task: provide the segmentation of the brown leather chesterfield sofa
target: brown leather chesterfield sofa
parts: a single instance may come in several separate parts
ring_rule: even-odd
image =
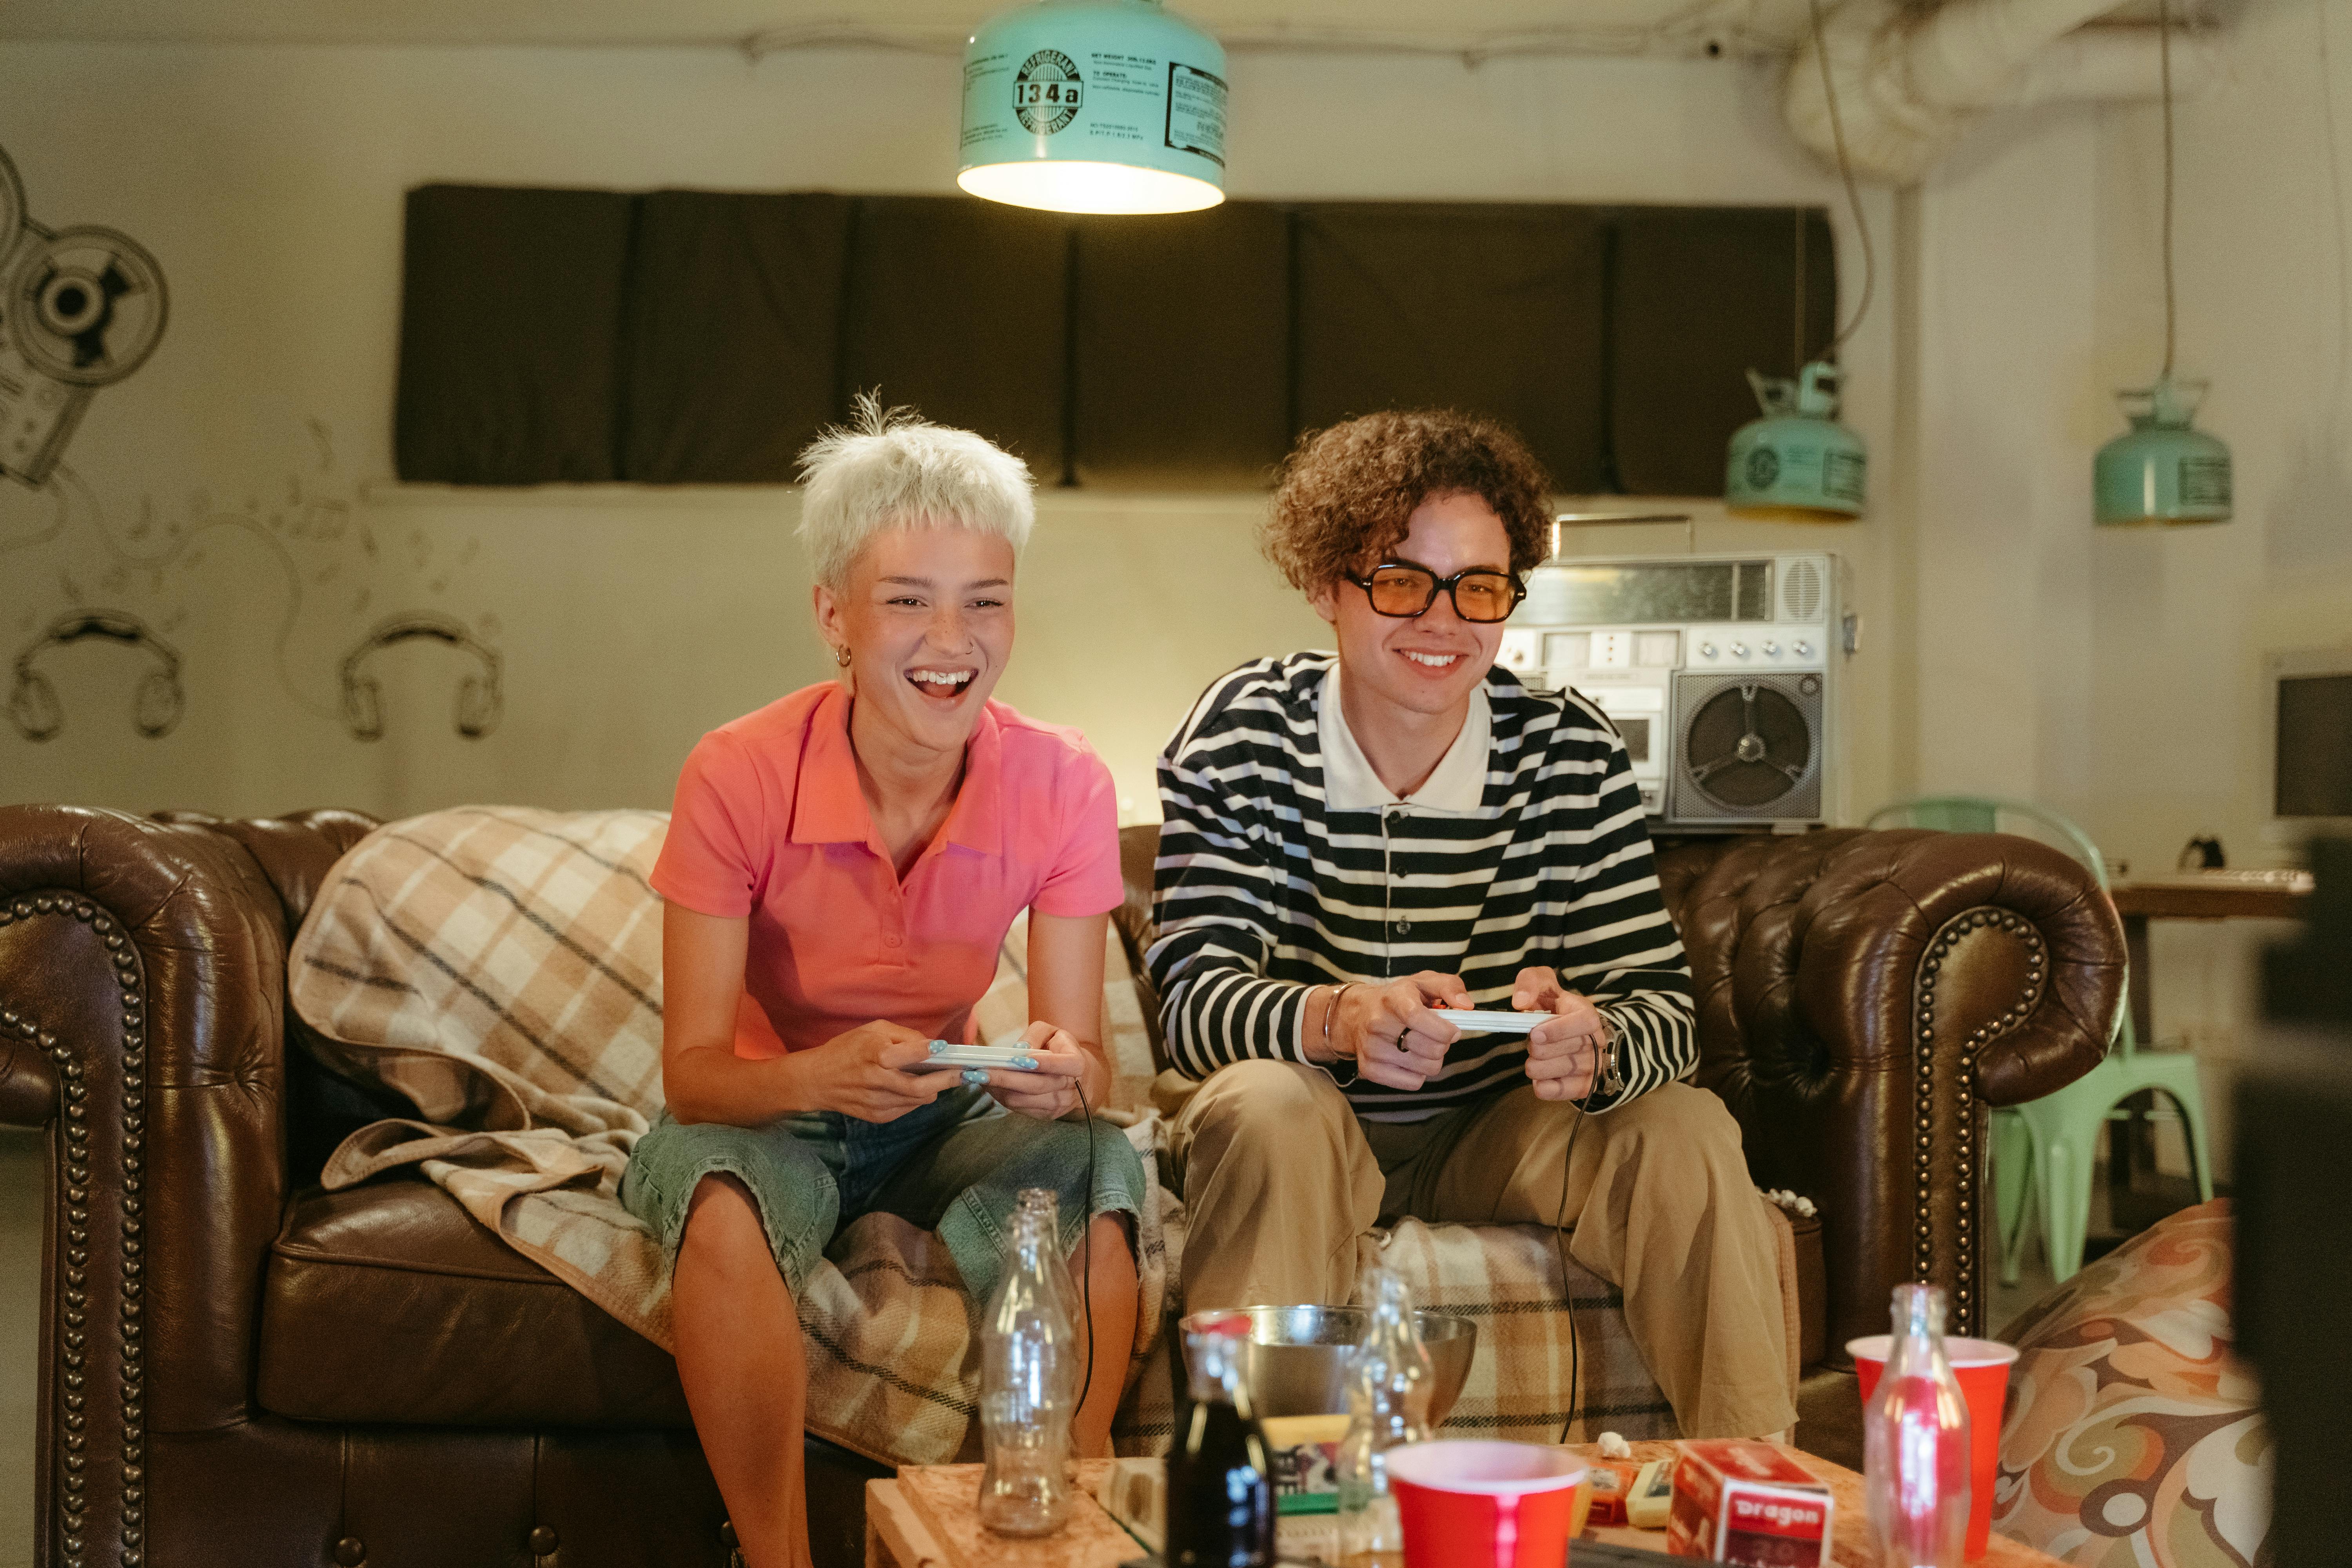
[[[243,822],[47,806],[0,807],[0,1121],[42,1131],[47,1148],[35,1562],[46,1568],[223,1563],[390,1568],[724,1564],[731,1542],[668,1358],[488,1235],[429,1183],[392,1180],[325,1194],[314,1173],[345,1131],[400,1110],[317,1068],[284,1002],[289,940],[334,859],[373,824],[348,811]],[[1736,1110],[1759,1184],[1812,1196],[1823,1215],[1826,1344],[1882,1328],[1890,1285],[1924,1277],[1952,1291],[1959,1331],[1982,1333],[1990,1232],[1984,1158],[1987,1108],[2046,1094],[2096,1062],[2123,985],[2123,934],[2086,872],[2052,849],[2012,837],[1840,830],[1663,845],[1660,872],[1697,979],[1704,1081]],[[822,1560],[855,1562],[865,1464],[836,1453],[814,1458],[812,1510]],[[1155,830],[1137,828],[1124,843],[1132,894],[1144,896]]]

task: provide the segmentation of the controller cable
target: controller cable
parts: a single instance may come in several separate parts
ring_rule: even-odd
[[[1578,1122],[1572,1125],[1563,1150],[1561,1189],[1553,1228],[1553,1241],[1562,1279],[1563,1301],[1570,1339],[1570,1371],[1559,1443],[1566,1446],[1579,1414],[1578,1402],[1580,1353],[1580,1342],[1576,1330],[1574,1288],[1569,1270],[1569,1256],[1564,1229],[1566,1210],[1570,1191],[1570,1159],[1576,1139],[1585,1121],[1591,1117],[1591,1100],[1600,1087],[1604,1045],[1595,1045],[1593,1079],[1581,1100],[1571,1101],[1579,1111]]]
[[[1081,1080],[1072,1080],[1079,1100],[1081,1122],[1087,1144],[1087,1173],[1086,1193],[1082,1206],[1081,1287],[1087,1341],[1085,1370],[1072,1410],[1073,1417],[1090,1389],[1095,1360],[1095,1329],[1091,1310],[1091,1237],[1096,1181],[1095,1128]]]

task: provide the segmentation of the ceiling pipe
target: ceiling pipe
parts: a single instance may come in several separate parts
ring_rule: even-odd
[[[1856,174],[1902,186],[1917,182],[1990,111],[2028,104],[2154,99],[2158,93],[2158,41],[2153,27],[2082,26],[2114,5],[2114,0],[1955,0],[1925,16],[1901,0],[1848,0],[1824,22],[1821,48],[1809,35],[1794,54],[1783,82],[1782,112],[1796,139],[1827,161],[1838,152],[1823,83],[1822,59],[1834,84],[1848,157]],[[2177,93],[2199,91],[2219,74],[2218,46],[2210,33],[2175,34],[2173,67]]]

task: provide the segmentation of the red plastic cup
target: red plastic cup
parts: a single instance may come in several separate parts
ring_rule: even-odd
[[[1970,1418],[1970,1513],[1965,1552],[1971,1562],[1983,1556],[1988,1550],[1992,1498],[2010,1369],[2019,1354],[2014,1347],[1981,1339],[1946,1337],[1943,1347],[1966,1398]],[[1866,1407],[1880,1379],[1892,1347],[1891,1334],[1878,1334],[1848,1341],[1846,1348],[1855,1362],[1860,1377],[1861,1399]]]
[[[1387,1453],[1387,1470],[1402,1521],[1405,1568],[1560,1568],[1567,1553],[1576,1488],[1587,1476],[1582,1461],[1561,1448],[1510,1442],[1447,1440],[1408,1445]]]

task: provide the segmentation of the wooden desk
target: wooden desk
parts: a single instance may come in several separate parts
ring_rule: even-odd
[[[2136,1039],[2144,1047],[2155,1042],[2148,926],[2151,920],[2300,919],[2305,915],[2312,884],[2308,873],[2217,871],[2150,877],[2116,883],[2111,889],[2112,900],[2125,925],[2129,965],[2129,1005]]]
[[[1097,1460],[1079,1463],[1080,1494],[1074,1499],[1070,1522],[1058,1535],[1040,1541],[1013,1541],[990,1535],[977,1522],[975,1504],[981,1465],[903,1468],[895,1479],[870,1481],[867,1489],[866,1568],[1109,1568],[1144,1555],[1143,1550],[1095,1500],[1092,1489],[1112,1462]],[[1861,1475],[1805,1453],[1787,1451],[1832,1488],[1835,1505],[1833,1556],[1837,1568],[1879,1568],[1869,1547]],[[2060,1561],[1996,1535],[1975,1568],[2063,1568]],[[1664,1552],[1664,1531],[1620,1529],[1588,1529],[1587,1538]],[[1636,1458],[1645,1460],[1673,1454],[1672,1442],[1633,1443]],[[1571,1450],[1591,1458],[1597,1449],[1576,1445]]]

